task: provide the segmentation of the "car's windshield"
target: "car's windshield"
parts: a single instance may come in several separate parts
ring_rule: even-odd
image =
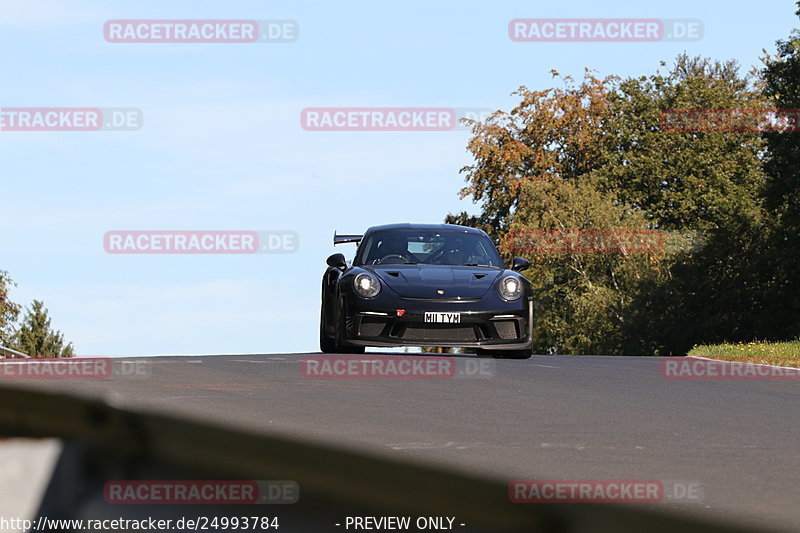
[[[502,268],[502,261],[492,242],[485,235],[456,230],[423,230],[403,229],[377,231],[369,234],[359,248],[354,264],[359,265],[415,264],[483,266]]]

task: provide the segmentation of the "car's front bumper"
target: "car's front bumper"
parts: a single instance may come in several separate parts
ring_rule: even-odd
[[[405,346],[424,346],[478,348],[497,350],[526,350],[532,348],[533,303],[531,299],[499,306],[503,309],[488,309],[485,302],[478,301],[446,302],[434,300],[400,299],[389,308],[375,306],[373,302],[358,299],[348,305],[345,321],[345,343],[360,346],[390,347]],[[424,318],[426,312],[460,313],[460,322],[455,324],[425,323]]]

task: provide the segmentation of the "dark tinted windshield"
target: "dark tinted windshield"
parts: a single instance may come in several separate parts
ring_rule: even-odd
[[[502,268],[502,261],[492,242],[484,235],[455,230],[402,230],[375,231],[369,234],[359,248],[354,265],[417,264],[454,265],[470,265]]]

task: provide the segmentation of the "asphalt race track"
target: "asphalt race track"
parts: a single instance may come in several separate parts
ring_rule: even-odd
[[[658,357],[596,357],[536,356],[529,360],[489,360],[458,356],[459,364],[489,362],[493,368],[479,376],[447,379],[313,379],[303,376],[300,360],[315,353],[187,357],[150,357],[123,361],[140,361],[146,371],[100,379],[19,381],[19,386],[71,391],[77,394],[104,397],[124,407],[188,416],[257,431],[277,432],[365,448],[369,451],[486,472],[512,479],[653,479],[693,483],[702,488],[702,502],[647,504],[683,514],[709,517],[789,531],[800,529],[800,508],[795,491],[800,474],[800,392],[797,381],[694,381],[663,379]]]

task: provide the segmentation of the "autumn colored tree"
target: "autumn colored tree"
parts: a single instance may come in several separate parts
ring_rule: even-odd
[[[473,136],[467,146],[475,160],[475,164],[464,167],[461,171],[466,174],[467,186],[460,191],[461,197],[471,196],[481,207],[481,215],[472,218],[465,213],[447,216],[447,221],[453,223],[468,223],[498,237],[507,230],[512,216],[519,203],[523,185],[532,180],[550,177],[575,178],[602,164],[599,141],[602,125],[609,115],[609,84],[614,78],[602,80],[595,77],[587,70],[582,84],[575,84],[571,77],[563,78],[565,87],[536,91],[522,87],[513,93],[521,98],[520,104],[508,112],[498,110],[482,122],[471,120],[465,121],[473,127]],[[553,78],[561,78],[557,71],[552,71]]]
[[[506,256],[525,255],[533,265],[528,273],[537,290],[537,351],[560,353],[682,353],[694,339],[712,338],[731,327],[742,326],[744,304],[710,311],[724,315],[721,320],[711,317],[685,332],[696,316],[686,313],[716,297],[727,304],[737,290],[727,286],[745,274],[736,255],[751,245],[764,221],[760,195],[765,183],[759,155],[765,145],[758,132],[665,131],[664,116],[676,109],[763,108],[766,102],[750,76],[740,76],[735,62],[723,63],[682,55],[668,72],[638,78],[596,77],[587,70],[581,84],[566,76],[563,87],[533,92],[522,86],[516,93],[522,101],[509,112],[497,111],[484,122],[473,122],[473,137],[468,146],[476,161],[463,169],[467,182],[461,196],[469,195],[482,207],[479,216],[449,215],[447,221],[478,225],[494,235]],[[670,246],[636,251],[565,250],[557,254],[521,249],[515,244],[520,233],[541,232],[658,232]]]

